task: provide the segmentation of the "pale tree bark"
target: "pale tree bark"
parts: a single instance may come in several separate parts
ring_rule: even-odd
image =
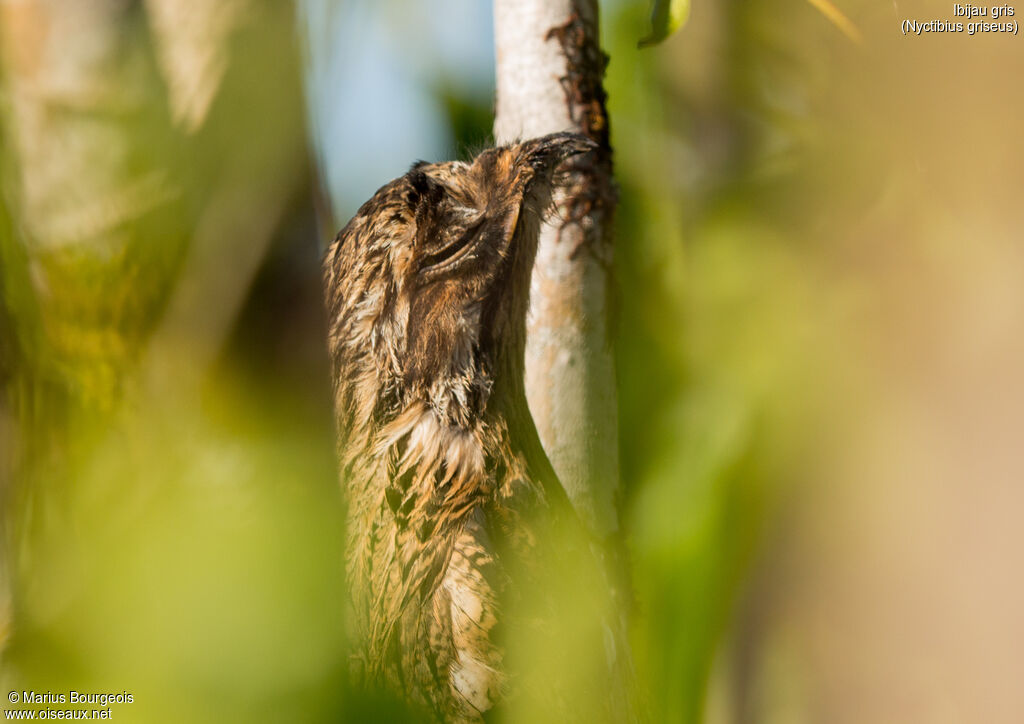
[[[566,193],[557,201],[561,213],[543,228],[532,283],[526,359],[527,398],[544,447],[578,511],[596,534],[604,538],[618,531],[616,504],[619,481],[616,390],[609,336],[608,292],[611,251],[610,224],[616,201],[602,80],[607,59],[599,47],[597,0],[494,0],[494,14],[497,63],[497,99],[495,135],[499,143],[566,130],[581,132],[600,144],[599,150],[573,161]]]
[[[610,229],[616,201],[603,79],[607,58],[599,47],[597,0],[494,0],[497,87],[495,135],[498,144],[570,129],[599,143],[596,150],[568,162],[563,190],[555,199],[558,212],[542,230],[531,286],[531,307],[527,323],[526,376],[527,398],[543,445],[570,498],[592,533],[606,544],[599,547],[607,565],[607,590],[591,592],[606,597],[605,647],[611,679],[601,684],[608,702],[610,722],[646,721],[646,707],[637,685],[627,631],[628,575],[617,533],[619,476],[616,384],[609,334],[609,295],[612,248]]]

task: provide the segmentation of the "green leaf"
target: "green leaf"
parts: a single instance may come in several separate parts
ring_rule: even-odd
[[[638,47],[643,48],[657,44],[682,27],[688,18],[690,9],[690,0],[654,0],[651,16],[651,33],[639,41]]]

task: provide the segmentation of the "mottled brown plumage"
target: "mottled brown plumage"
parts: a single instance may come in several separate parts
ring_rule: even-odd
[[[506,666],[501,630],[509,628],[503,605],[537,557],[535,523],[572,514],[542,448],[524,397],[523,362],[528,291],[540,225],[550,205],[554,170],[567,157],[590,150],[595,144],[576,134],[556,134],[483,152],[471,163],[416,164],[407,174],[382,187],[339,234],[325,259],[325,278],[343,477],[349,508],[347,565],[356,625],[361,641],[360,668],[369,683],[394,689],[441,720],[478,721],[516,685]]]

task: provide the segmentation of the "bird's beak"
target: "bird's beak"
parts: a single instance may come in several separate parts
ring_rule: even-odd
[[[599,145],[582,134],[566,132],[560,132],[529,140],[523,143],[523,149],[531,165],[538,170],[553,170],[560,163],[567,158],[596,149]]]

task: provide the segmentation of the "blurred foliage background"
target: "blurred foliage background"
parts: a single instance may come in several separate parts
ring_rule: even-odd
[[[635,572],[635,656],[655,721],[715,722],[1014,721],[1024,706],[1019,684],[1024,646],[1021,503],[1024,332],[1020,212],[1024,52],[1015,36],[900,35],[901,20],[945,18],[946,5],[843,1],[864,42],[852,42],[804,2],[693,2],[688,26],[655,49],[636,49],[649,30],[647,4],[621,0],[601,6],[620,203],[616,229],[616,326],[625,534]],[[336,228],[377,188],[413,162],[462,156],[488,142],[494,94],[488,4],[454,0],[439,3],[218,0],[1,0],[0,5],[0,475],[3,533],[0,578],[0,684],[5,690],[131,692],[135,702],[112,706],[120,721],[355,721],[399,719],[400,707],[347,689],[341,517],[320,306],[319,255]]]

